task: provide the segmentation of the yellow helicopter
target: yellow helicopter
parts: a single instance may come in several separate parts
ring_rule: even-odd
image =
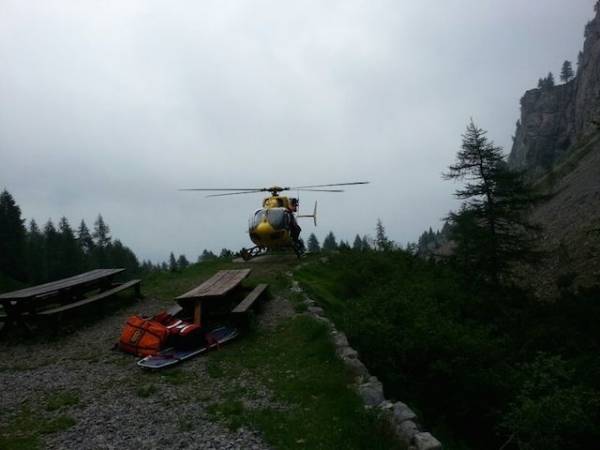
[[[345,192],[340,189],[320,189],[341,186],[368,184],[368,181],[357,182],[339,183],[307,186],[285,187],[275,186],[264,188],[228,188],[224,189],[208,188],[192,188],[180,189],[180,191],[215,191],[224,193],[207,195],[207,197],[216,197],[264,192],[268,192],[272,195],[264,199],[261,208],[256,210],[249,218],[248,231],[250,238],[255,246],[248,249],[242,249],[240,254],[243,259],[247,260],[264,253],[270,249],[292,249],[299,258],[305,251],[304,243],[300,236],[301,229],[297,222],[296,218],[313,218],[315,226],[317,225],[317,202],[315,202],[313,214],[307,215],[298,215],[299,199],[278,195],[284,191],[335,192]]]

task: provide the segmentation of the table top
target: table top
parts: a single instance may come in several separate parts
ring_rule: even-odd
[[[200,299],[210,297],[217,297],[224,296],[240,284],[242,280],[246,278],[252,269],[241,269],[239,270],[222,270],[218,272],[199,286],[177,297],[176,300],[189,300]]]
[[[11,300],[26,299],[49,294],[62,290],[99,281],[125,271],[123,268],[117,268],[115,269],[98,269],[87,272],[63,279],[27,288],[2,294],[0,294],[0,300]]]

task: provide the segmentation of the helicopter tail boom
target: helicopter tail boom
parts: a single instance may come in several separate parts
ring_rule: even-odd
[[[314,226],[317,226],[317,201],[315,201],[315,203],[313,213],[312,215],[298,215],[295,217],[300,218],[313,218],[314,222]]]

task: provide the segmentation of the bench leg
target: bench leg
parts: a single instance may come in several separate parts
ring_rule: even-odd
[[[29,337],[33,334],[31,328],[27,324],[20,313],[21,309],[4,305],[4,309],[6,314],[5,322],[3,326],[0,330],[0,337],[8,334],[11,329],[23,331],[26,336]]]
[[[136,298],[140,299],[144,297],[142,296],[141,291],[141,283],[139,283],[135,285],[134,290]]]

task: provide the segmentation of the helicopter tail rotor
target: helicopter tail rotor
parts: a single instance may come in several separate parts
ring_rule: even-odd
[[[297,218],[313,218],[315,228],[317,225],[317,201],[315,201],[315,203],[313,213],[312,215],[298,215]]]

